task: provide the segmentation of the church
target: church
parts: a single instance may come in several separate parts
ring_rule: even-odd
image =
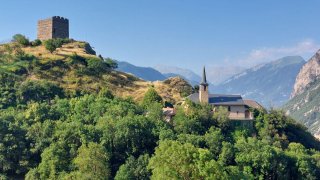
[[[187,97],[188,99],[195,103],[207,103],[213,106],[213,112],[217,107],[221,106],[227,108],[229,113],[229,119],[234,120],[252,121],[254,119],[253,114],[249,109],[251,108],[255,108],[259,109],[263,107],[258,103],[256,101],[243,99],[241,95],[234,95],[214,94],[210,94],[209,91],[209,85],[207,81],[205,68],[204,66],[203,71],[202,80],[199,86],[199,92],[195,93],[192,94]]]

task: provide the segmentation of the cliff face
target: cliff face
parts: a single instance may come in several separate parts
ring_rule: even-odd
[[[295,82],[293,91],[291,95],[291,98],[303,93],[310,85],[318,79],[320,78],[320,49],[301,69],[297,77]]]
[[[283,107],[287,114],[291,116],[298,121],[308,127],[309,131],[320,138],[320,49],[301,69],[296,78],[296,82],[295,83],[293,92],[292,92],[290,101],[286,104]]]

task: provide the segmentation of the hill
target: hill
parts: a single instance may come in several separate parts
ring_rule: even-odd
[[[178,77],[151,83],[122,72],[116,71],[117,64],[113,59],[97,56],[88,43],[69,40],[54,39],[40,45],[38,40],[33,42],[23,41],[24,47],[14,42],[0,47],[0,179],[116,179],[272,179],[289,179],[294,176],[303,179],[317,179],[320,174],[320,143],[303,127],[281,111],[273,110],[269,111],[254,109],[255,122],[249,127],[240,126],[229,119],[227,109],[220,107],[213,112],[209,104],[196,104],[189,101],[176,104],[176,115],[168,122],[164,115],[162,98],[177,101],[183,96],[188,95],[192,89],[187,82]],[[135,102],[132,98],[138,101],[143,96],[142,103]]]
[[[16,88],[25,82],[34,81],[44,81],[52,83],[64,89],[68,95],[76,94],[97,92],[102,89],[107,88],[116,96],[125,97],[132,97],[135,101],[140,101],[147,90],[150,86],[154,86],[160,95],[167,101],[174,103],[180,101],[182,98],[181,94],[186,94],[185,90],[192,91],[191,85],[180,78],[174,80],[179,81],[186,87],[173,87],[169,84],[158,81],[154,82],[147,82],[132,75],[115,70],[112,68],[115,64],[112,59],[107,58],[97,57],[88,43],[76,41],[67,41],[52,53],[47,50],[44,45],[31,46],[22,46],[17,43],[11,43],[0,45],[0,70],[2,73],[9,74],[15,77],[17,83]]]
[[[316,135],[320,136],[320,51],[318,51],[301,69],[297,77],[294,85],[294,89],[291,95],[292,97],[288,103],[283,106],[284,110],[291,116],[309,128],[310,132]]]
[[[269,63],[260,65],[246,70],[232,77],[220,84],[211,89],[211,92],[217,93],[238,94],[242,94],[245,98],[254,99],[262,104],[266,107],[275,106],[277,107],[283,105],[289,98],[292,91],[294,85],[295,79],[300,69],[305,63],[304,59],[299,56],[289,56],[274,61]]]
[[[117,70],[127,73],[129,73],[144,80],[149,81],[161,81],[167,79],[167,77],[162,74],[158,71],[150,67],[141,67],[133,65],[127,62],[119,61],[117,61],[118,66]]]

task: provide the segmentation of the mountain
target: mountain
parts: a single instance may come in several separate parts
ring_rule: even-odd
[[[284,105],[283,108],[286,112],[288,114],[309,128],[310,132],[316,135],[320,136],[320,49],[301,69],[297,77],[294,85],[294,89],[291,95],[292,97],[289,102]]]
[[[305,64],[305,60],[299,56],[288,56],[269,63],[264,64],[253,67],[233,76],[227,80],[213,88],[211,88],[211,92],[217,93],[236,94],[242,94],[245,98],[254,99],[262,104],[266,107],[274,106],[278,107],[285,103],[289,98],[292,91],[294,85],[295,79],[301,67]]]
[[[210,81],[212,84],[217,85],[221,83],[235,75],[244,71],[246,68],[239,66],[208,66],[210,67],[206,67],[207,73],[207,77]]]
[[[201,77],[192,71],[193,70],[185,69],[181,68],[172,66],[158,65],[154,67],[157,70],[168,77],[169,77],[173,76],[178,75],[186,80],[190,82],[192,82],[193,85],[197,84],[201,81]],[[196,84],[193,84],[194,83]]]
[[[167,79],[167,77],[162,74],[158,71],[150,67],[141,67],[133,65],[127,62],[125,62],[117,61],[118,65],[118,66],[117,70],[128,73],[132,74],[144,80],[149,81],[155,81],[159,80],[161,81]]]

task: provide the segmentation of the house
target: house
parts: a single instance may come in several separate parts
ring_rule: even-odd
[[[213,110],[214,112],[216,108],[220,106],[227,108],[229,112],[229,119],[234,120],[251,121],[254,119],[253,114],[250,110],[250,108],[263,108],[260,104],[255,101],[251,100],[247,100],[243,99],[241,95],[236,95],[214,94],[209,94],[209,87],[208,89],[209,84],[207,83],[205,67],[203,70],[202,81],[199,86],[199,91],[198,93],[194,93],[188,96],[187,98],[193,102],[196,103],[205,103],[209,104],[213,106]]]

